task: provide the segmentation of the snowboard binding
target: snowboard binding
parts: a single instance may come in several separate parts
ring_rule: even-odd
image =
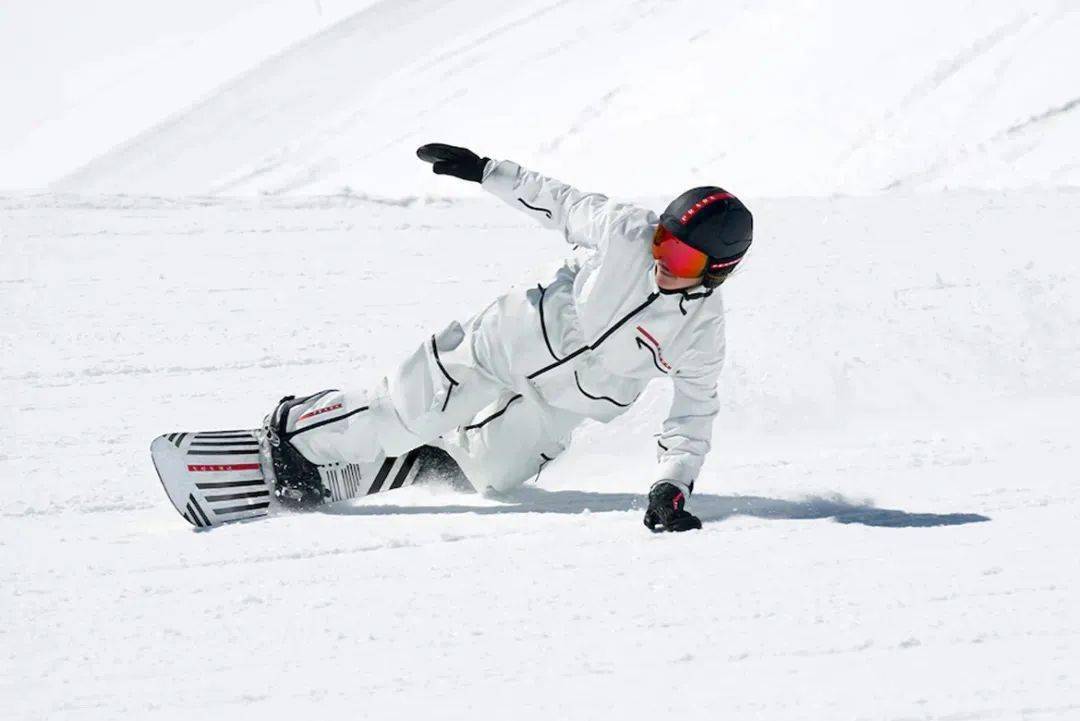
[[[275,498],[285,507],[293,509],[310,509],[331,500],[331,492],[324,485],[317,465],[306,459],[289,441],[290,435],[286,429],[290,410],[305,403],[315,396],[296,397],[291,395],[282,398],[275,410],[265,419],[259,444],[265,456],[269,457],[273,475],[270,479]]]

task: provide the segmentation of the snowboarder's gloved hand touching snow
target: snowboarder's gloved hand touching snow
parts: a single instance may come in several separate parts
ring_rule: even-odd
[[[695,516],[684,510],[686,498],[682,490],[674,484],[667,482],[659,482],[652,487],[648,497],[649,505],[644,518],[644,525],[654,532],[672,531],[678,532],[701,528],[701,521]]]
[[[489,158],[482,158],[469,149],[440,143],[428,143],[417,149],[417,156],[425,162],[433,164],[433,172],[437,174],[454,176],[465,180],[480,183],[483,177],[483,173]]]

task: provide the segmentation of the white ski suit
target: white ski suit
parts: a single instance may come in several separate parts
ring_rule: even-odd
[[[606,422],[625,412],[652,379],[669,378],[674,384],[674,398],[658,439],[658,465],[651,481],[672,480],[688,494],[710,447],[711,430],[718,407],[716,384],[724,353],[722,303],[718,290],[662,291],[655,282],[651,243],[659,218],[651,211],[578,190],[507,161],[488,162],[481,187],[565,236],[576,251],[546,284],[505,294],[466,322],[454,322],[429,338],[373,389],[322,394],[294,412],[289,422],[293,444],[310,460],[318,464],[380,461],[383,456],[398,456],[422,444],[438,445],[455,457],[477,490],[504,490],[520,485],[566,448],[572,430],[586,417]]]

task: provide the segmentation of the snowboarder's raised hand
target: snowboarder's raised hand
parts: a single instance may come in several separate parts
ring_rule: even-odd
[[[433,170],[434,174],[449,175],[473,182],[482,182],[483,173],[489,158],[482,158],[472,151],[466,148],[439,143],[428,143],[417,149],[417,156],[425,162],[433,164]]]
[[[671,483],[661,482],[654,485],[649,494],[649,505],[644,518],[644,525],[654,532],[672,531],[679,532],[701,528],[701,521],[684,509],[686,499],[681,489]]]

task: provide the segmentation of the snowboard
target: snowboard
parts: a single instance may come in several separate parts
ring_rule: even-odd
[[[213,527],[232,522],[252,520],[288,510],[276,500],[267,462],[260,453],[258,431],[243,429],[169,433],[156,437],[151,444],[151,457],[159,478],[172,505],[188,523],[200,529]],[[326,503],[347,500],[424,481],[437,480],[455,485],[468,484],[461,470],[445,451],[431,446],[422,446],[400,456],[382,458],[372,463],[333,464],[319,467],[320,476],[328,494]]]

